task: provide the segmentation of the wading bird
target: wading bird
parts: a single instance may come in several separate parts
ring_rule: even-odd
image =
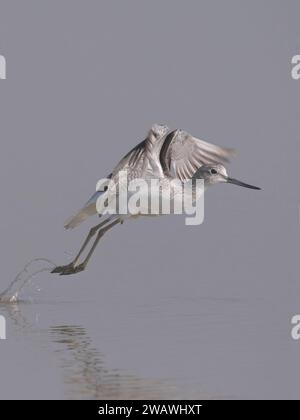
[[[195,179],[203,179],[205,188],[218,183],[229,183],[252,189],[261,189],[229,177],[224,165],[235,152],[231,149],[225,148],[203,141],[180,129],[170,131],[167,126],[155,124],[150,130],[146,139],[133,148],[117,165],[108,178],[118,183],[120,171],[126,171],[128,180],[142,179],[146,180],[157,179],[161,181],[176,180],[182,183]],[[89,233],[74,260],[69,264],[55,267],[52,272],[62,275],[69,275],[84,271],[101,237],[110,229],[132,215],[124,215],[116,214],[103,216],[103,221],[90,229]],[[104,194],[109,194],[108,189],[104,191],[97,191],[79,212],[70,218],[65,225],[65,229],[72,229],[92,215],[101,214],[97,206],[97,200]],[[85,259],[79,264],[79,259],[91,240],[96,234],[96,237]]]

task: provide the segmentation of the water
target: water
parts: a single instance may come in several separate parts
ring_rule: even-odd
[[[0,312],[7,319],[7,340],[0,340],[0,390],[1,398],[135,399],[186,398],[208,399],[255,398],[296,397],[299,391],[286,384],[285,379],[293,380],[288,364],[284,372],[284,354],[291,350],[291,341],[284,325],[276,325],[271,315],[273,303],[263,298],[254,299],[193,295],[185,292],[183,284],[180,295],[159,296],[155,298],[121,293],[112,290],[87,299],[46,299],[48,290],[36,293],[39,285],[46,287],[45,279],[54,278],[49,274],[39,274],[35,281],[24,284],[23,272],[14,283],[14,296],[21,291],[26,300],[8,299],[0,304]],[[36,261],[27,267],[27,272],[36,267]],[[48,264],[48,270],[52,263],[38,260],[38,264]],[[281,375],[281,381],[273,380]]]
[[[121,321],[120,329],[116,330],[106,322],[104,316],[99,322],[94,318],[97,304],[90,302],[23,302],[1,303],[0,310],[8,321],[9,337],[5,343],[5,350],[10,354],[9,358],[1,359],[1,398],[59,398],[82,399],[140,399],[179,398],[192,396],[205,397],[205,393],[196,395],[194,390],[187,391],[173,380],[153,375],[145,376],[132,365],[134,352],[144,349],[143,337],[137,337],[130,328]],[[69,320],[76,317],[79,306],[86,315],[84,323],[77,324]],[[146,351],[145,356],[149,362],[149,368],[154,362],[153,357]],[[131,347],[136,339],[142,343],[135,343],[135,349]],[[11,382],[9,378],[15,378]]]
[[[12,351],[19,348],[17,358],[12,357],[5,361],[2,368],[9,370],[8,377],[18,378],[12,389],[8,386],[9,382],[5,380],[1,384],[1,398],[38,398],[101,399],[143,399],[180,398],[181,394],[174,384],[166,380],[149,378],[145,379],[123,369],[107,366],[105,356],[94,342],[88,331],[88,325],[74,324],[67,321],[70,315],[76,316],[78,305],[85,313],[90,313],[93,308],[93,302],[38,302],[32,300],[33,290],[40,292],[40,288],[33,284],[33,278],[44,272],[50,272],[56,264],[45,258],[35,258],[27,263],[10,284],[0,295],[0,311],[8,321],[10,333],[8,349],[12,345]],[[36,381],[31,382],[32,386],[28,389],[28,378],[34,379],[36,373],[48,366],[49,361],[55,363],[57,378],[63,389],[63,393],[57,393],[57,386],[48,382],[46,388],[41,386],[38,372]],[[109,342],[113,338],[113,343],[117,337],[112,337],[105,324],[100,338]],[[32,360],[30,355],[33,351],[38,353],[39,359],[42,354],[42,366],[37,359]],[[19,371],[18,358],[22,359],[22,369]],[[21,300],[21,294],[27,295],[27,300]],[[118,348],[122,350],[122,339]],[[19,346],[16,342],[23,342]],[[69,311],[64,310],[69,307]],[[30,360],[28,364],[28,355]],[[22,372],[24,368],[26,373]]]
[[[48,259],[44,258],[35,258],[28,262],[21,271],[17,274],[15,278],[9,285],[5,290],[0,293],[0,303],[14,303],[20,301],[20,293],[24,290],[26,286],[30,285],[34,277],[44,272],[50,272],[57,265]]]

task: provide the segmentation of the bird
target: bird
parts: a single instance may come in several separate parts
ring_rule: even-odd
[[[261,188],[243,182],[229,176],[224,165],[229,162],[231,157],[235,155],[235,150],[218,146],[195,137],[182,129],[171,130],[166,124],[153,124],[146,138],[127,153],[106,178],[121,190],[124,186],[120,181],[120,173],[126,172],[128,182],[140,179],[148,182],[154,179],[159,181],[160,185],[174,181],[178,181],[179,185],[187,182],[199,179],[203,181],[205,189],[219,183],[233,184],[250,189],[257,190]],[[70,275],[84,271],[102,236],[117,224],[121,224],[128,218],[143,215],[142,213],[132,214],[105,214],[103,203],[107,203],[112,192],[108,186],[102,190],[97,190],[80,210],[65,222],[65,229],[73,229],[90,217],[98,214],[103,220],[91,228],[76,257],[68,264],[55,267],[51,272],[63,275]],[[92,245],[84,260],[79,264],[80,258],[94,236],[96,236]],[[98,201],[101,197],[102,207],[99,210]]]

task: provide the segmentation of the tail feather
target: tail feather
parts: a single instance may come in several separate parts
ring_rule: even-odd
[[[83,222],[89,217],[97,214],[97,210],[96,205],[97,200],[103,192],[104,191],[97,191],[88,201],[83,208],[79,210],[76,214],[72,216],[68,219],[67,220],[64,225],[65,229],[72,229],[76,227]]]

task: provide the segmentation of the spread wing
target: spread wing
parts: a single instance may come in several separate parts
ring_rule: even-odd
[[[141,142],[132,149],[122,158],[114,169],[112,173],[112,177],[116,174],[121,170],[134,170],[139,171],[143,167],[143,163],[145,158],[145,145],[147,141],[147,139],[145,139],[145,140]]]
[[[156,177],[163,176],[163,173],[159,157],[161,148],[164,142],[164,140],[169,130],[168,126],[155,124],[151,128],[146,139],[137,145],[124,156],[113,171],[112,176],[113,176],[122,170],[127,170],[128,172],[129,179],[140,177]]]
[[[191,178],[196,171],[198,169],[203,165],[222,163],[222,164],[228,162],[230,157],[235,154],[234,150],[221,147],[196,138],[182,130],[175,130],[168,135],[165,140],[160,153],[160,159],[163,170],[166,175],[185,181]]]

